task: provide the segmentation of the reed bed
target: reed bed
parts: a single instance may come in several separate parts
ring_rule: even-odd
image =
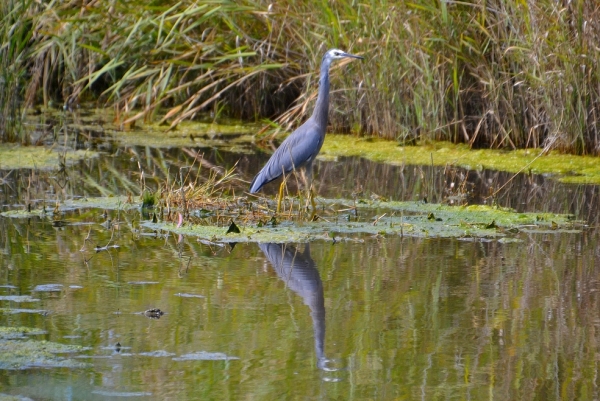
[[[181,121],[209,113],[214,119],[224,116],[270,122],[258,137],[292,129],[309,115],[316,95],[320,58],[327,48],[337,47],[365,56],[367,60],[333,67],[331,130],[386,137],[405,143],[438,140],[469,143],[473,147],[552,149],[576,154],[600,154],[600,81],[598,65],[600,55],[600,6],[594,2],[542,0],[535,2],[489,0],[461,1],[417,0],[410,2],[372,1],[300,2],[285,0],[280,2],[211,0],[151,1],[54,0],[41,2],[9,0],[0,5],[2,48],[0,140],[16,140],[13,133],[20,109],[37,105],[73,107],[88,100],[116,109],[119,122],[125,129],[140,120],[160,119],[174,130]]]

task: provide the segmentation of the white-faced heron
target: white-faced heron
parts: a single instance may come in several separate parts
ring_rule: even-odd
[[[310,188],[312,177],[312,165],[323,144],[328,122],[329,96],[329,69],[332,61],[344,58],[364,59],[362,57],[350,54],[337,49],[331,49],[325,53],[322,60],[320,72],[320,83],[316,105],[310,118],[285,139],[258,174],[254,178],[250,187],[250,194],[259,191],[262,186],[295,169],[304,168],[307,187]]]

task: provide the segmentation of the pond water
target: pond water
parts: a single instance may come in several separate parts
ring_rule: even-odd
[[[139,229],[137,222],[149,218],[138,210],[112,212],[111,219],[121,222],[116,230],[107,229],[103,210],[75,210],[62,214],[59,225],[50,218],[0,218],[0,326],[37,329],[27,339],[84,347],[76,352],[58,354],[55,362],[30,357],[30,363],[0,362],[0,393],[42,400],[144,399],[258,399],[348,400],[439,399],[600,399],[600,255],[598,227],[598,187],[560,184],[546,177],[519,175],[493,199],[486,196],[512,178],[510,174],[410,166],[388,166],[353,158],[317,163],[318,194],[329,197],[376,196],[402,200],[493,202],[522,211],[571,213],[589,225],[569,232],[519,232],[511,236],[519,242],[471,238],[421,238],[401,236],[356,236],[356,241],[301,244],[215,244],[192,237]],[[149,187],[191,164],[193,156],[182,150],[104,145],[104,156],[83,161],[57,172],[3,171],[0,194],[2,210],[37,205],[52,199],[105,194],[139,194],[141,177]],[[239,177],[249,180],[268,156],[243,155],[210,149],[196,149],[205,155],[206,164],[229,168],[237,162]],[[0,348],[0,354],[10,355],[12,348]],[[272,195],[278,187],[273,183],[266,191]],[[107,246],[97,253],[95,246]]]

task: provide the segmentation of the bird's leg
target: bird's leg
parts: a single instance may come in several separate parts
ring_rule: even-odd
[[[283,188],[284,186],[283,181],[280,185],[278,196],[276,212],[278,215],[280,212],[281,206],[283,194]]]
[[[280,213],[282,201],[284,193],[284,190],[286,183],[285,177],[284,179],[280,185],[278,196],[277,206],[276,213],[278,214]]]

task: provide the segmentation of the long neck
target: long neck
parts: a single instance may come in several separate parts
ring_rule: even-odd
[[[329,88],[330,84],[329,79],[329,74],[330,60],[323,60],[321,67],[320,74],[320,78],[317,101],[316,102],[312,117],[320,126],[326,127],[328,122],[329,96]]]

